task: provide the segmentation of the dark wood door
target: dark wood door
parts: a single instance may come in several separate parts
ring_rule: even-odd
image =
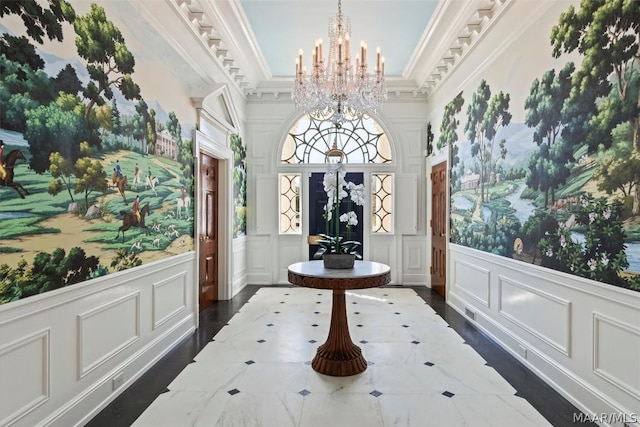
[[[199,307],[201,311],[210,306],[213,302],[218,300],[218,179],[218,159],[200,153],[200,188],[199,192],[200,210],[200,250],[199,261],[200,265],[199,274]]]
[[[328,234],[327,224],[323,215],[328,198],[323,186],[324,173],[311,173],[309,179],[309,236],[316,236],[321,233]],[[358,224],[352,228],[351,239],[363,243],[363,206],[358,206],[352,203],[351,209],[356,213],[358,220]],[[363,173],[356,173],[350,172],[345,175],[346,182],[352,182],[357,185],[362,184],[364,178]],[[341,201],[340,212],[345,214],[349,209],[349,199],[346,198]],[[309,243],[309,258],[311,261],[319,246],[311,243],[313,237]],[[347,239],[346,223],[340,223],[340,235]],[[360,254],[364,253],[363,246],[360,246]]]
[[[434,166],[431,175],[432,194],[431,205],[432,214],[431,225],[432,243],[431,266],[430,270],[431,276],[431,288],[436,292],[444,297],[446,294],[446,266],[447,262],[446,251],[447,228],[446,226],[448,206],[447,199],[447,163],[443,162]]]

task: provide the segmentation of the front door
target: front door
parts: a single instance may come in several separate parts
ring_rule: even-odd
[[[432,194],[431,205],[431,230],[432,234],[431,239],[432,243],[431,266],[431,288],[445,298],[446,276],[446,226],[448,206],[447,199],[447,162],[442,162],[433,167],[431,175]]]
[[[200,188],[199,193],[200,207],[200,234],[199,238],[200,246],[199,265],[199,306],[201,311],[209,306],[218,299],[218,241],[217,237],[218,231],[218,160],[200,152]]]
[[[324,216],[324,206],[326,205],[328,198],[323,186],[323,181],[324,173],[311,173],[309,179],[309,260],[314,259],[314,255],[320,246],[313,243],[314,237],[321,233],[326,234],[330,234]],[[352,203],[351,209],[356,213],[358,220],[358,224],[352,228],[351,239],[363,243],[363,206],[358,206]],[[357,185],[363,183],[363,173],[347,173],[345,177],[347,182],[352,182]],[[349,209],[349,199],[346,198],[341,201],[340,212],[345,214]],[[341,223],[340,232],[344,239],[347,239],[347,231],[345,223]],[[361,246],[360,254],[363,254],[363,247]]]

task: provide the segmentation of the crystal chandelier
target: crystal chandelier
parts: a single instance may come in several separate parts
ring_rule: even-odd
[[[384,58],[377,47],[375,68],[373,74],[369,74],[366,61],[367,47],[365,41],[361,42],[360,51],[353,62],[350,49],[351,35],[350,19],[342,15],[341,0],[338,0],[338,13],[329,21],[329,54],[324,60],[322,38],[316,41],[312,57],[312,68],[309,74],[303,64],[303,53],[301,48],[296,62],[296,74],[292,96],[296,108],[318,120],[331,120],[338,129],[345,120],[352,120],[376,112],[387,98],[387,94],[384,82]]]

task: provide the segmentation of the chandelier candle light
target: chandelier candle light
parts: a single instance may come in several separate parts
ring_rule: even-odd
[[[338,13],[329,21],[329,53],[325,61],[323,54],[323,43],[321,38],[316,41],[312,57],[312,69],[309,75],[303,64],[303,52],[301,48],[296,63],[296,74],[292,98],[296,107],[318,120],[331,120],[338,129],[345,120],[352,120],[377,111],[388,97],[384,81],[384,60],[378,46],[376,54],[376,63],[373,74],[369,74],[367,67],[367,47],[365,40],[361,42],[359,55],[355,56],[355,68],[352,63],[351,50],[351,24],[349,18],[342,15],[341,0],[338,0]]]

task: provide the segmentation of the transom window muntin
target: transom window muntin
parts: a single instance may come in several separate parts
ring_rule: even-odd
[[[393,173],[371,173],[371,193],[372,197],[371,206],[371,233],[393,233]]]
[[[301,174],[297,173],[279,174],[279,229],[280,234],[302,234],[301,221]]]
[[[352,164],[385,163],[390,163],[392,159],[391,148],[386,135],[378,123],[370,117],[366,116],[345,122],[338,128],[329,120],[317,120],[305,114],[291,129],[284,142],[281,155],[281,162],[287,164],[325,164],[325,154],[334,144],[345,153],[344,162]]]

